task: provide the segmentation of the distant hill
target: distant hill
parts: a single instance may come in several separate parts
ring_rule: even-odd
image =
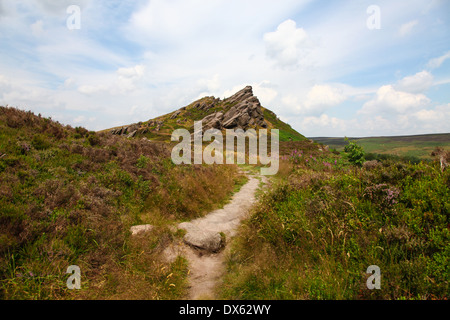
[[[253,93],[251,86],[247,86],[233,95],[223,100],[211,96],[202,98],[193,102],[190,104],[172,112],[147,121],[109,129],[103,131],[109,131],[116,135],[126,136],[130,138],[137,136],[140,137],[146,137],[151,140],[170,140],[172,132],[176,129],[183,128],[193,132],[194,121],[202,121],[203,130],[214,128],[221,130],[240,128],[244,130],[251,129],[279,129],[280,135],[280,141],[302,141],[307,139],[295,130],[288,124],[280,120],[275,113],[266,108],[261,105],[259,100]]]
[[[441,134],[427,134],[421,135],[399,136],[370,137],[358,138],[348,138],[355,141],[364,148],[367,153],[392,154],[399,156],[403,156],[416,157],[422,159],[430,158],[430,155],[434,148],[438,146],[443,147],[450,150],[450,133],[445,133]],[[343,137],[312,137],[311,139],[316,142],[324,144],[341,152],[347,143]]]

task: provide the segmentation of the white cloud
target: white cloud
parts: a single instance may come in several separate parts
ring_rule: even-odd
[[[315,85],[307,92],[305,96],[289,94],[283,97],[282,101],[291,108],[295,109],[299,113],[305,115],[312,115],[317,116],[322,114],[331,107],[338,105],[346,100],[347,96],[341,88],[334,87],[326,84],[327,85]]]
[[[67,78],[64,82],[64,87],[66,88],[70,88],[74,87],[75,83],[75,80],[72,78],[71,77]]]
[[[38,20],[30,26],[32,34],[36,37],[42,36],[44,33],[43,22],[42,20]]]
[[[415,26],[418,25],[418,20],[413,20],[401,25],[399,29],[399,35],[402,36],[402,37],[407,35],[410,34]]]
[[[307,57],[308,57],[312,47],[312,43],[306,31],[302,28],[297,28],[295,21],[289,19],[283,22],[278,26],[276,31],[267,33],[264,36],[264,40],[266,47],[266,55],[275,60],[280,67],[293,67],[307,63]]]
[[[392,85],[384,85],[377,90],[375,98],[367,102],[363,105],[362,109],[357,112],[360,114],[378,114],[382,113],[393,114],[397,113],[397,114],[409,112],[425,106],[430,103],[430,99],[422,94],[416,94],[395,90]]]
[[[82,8],[90,1],[88,0],[57,0],[59,1],[51,0],[38,0],[36,2],[43,11],[47,14],[60,15],[66,13],[66,9],[71,5],[77,5],[81,7]]]
[[[305,134],[310,137],[327,136],[348,136],[351,129],[353,133],[357,129],[359,125],[356,119],[342,119],[324,114],[318,116],[312,116],[291,118],[287,118],[288,123],[299,129],[299,131]]]
[[[82,115],[81,115],[74,118],[73,121],[75,124],[79,124],[87,122],[92,123],[96,121],[96,117],[89,117]]]
[[[340,89],[327,85],[316,85],[308,92],[305,103],[305,107],[309,110],[317,108],[326,108],[337,105],[341,103],[346,100],[346,97]]]
[[[128,68],[119,68],[117,71],[117,73],[120,78],[133,79],[138,79],[142,77],[144,73],[145,67],[146,66],[140,65],[136,65],[136,66]]]
[[[79,116],[73,119],[73,122],[78,124],[81,123],[85,122],[86,121],[86,117],[82,115],[80,116]]]
[[[436,111],[437,110],[431,110],[423,109],[421,110],[416,112],[412,115],[418,120],[424,122],[436,121],[440,119],[441,115],[441,113]]]
[[[425,91],[430,88],[433,84],[433,75],[427,71],[421,71],[412,76],[407,76],[402,79],[395,85],[395,89],[401,91],[412,93],[421,93]]]
[[[142,65],[137,65],[130,68],[120,68],[117,72],[118,78],[112,87],[112,90],[116,91],[122,94],[128,93],[136,90],[138,86],[138,82],[141,80],[144,75],[145,67]]]
[[[198,96],[199,99],[206,96],[214,95],[220,87],[220,76],[219,74],[215,74],[212,78],[206,79],[201,79],[197,81],[198,86],[202,89],[199,90],[204,90]]]
[[[378,114],[372,114],[368,116],[358,117],[347,119],[342,119],[324,114],[317,116],[310,116],[298,119],[288,119],[290,123],[301,129],[300,132],[308,132],[308,136],[352,136],[356,137],[373,136],[402,135],[428,133],[443,133],[448,132],[450,117],[450,104],[445,104],[427,109],[422,109],[409,113],[384,115]]]
[[[91,85],[83,85],[79,87],[78,88],[78,92],[83,93],[81,94],[92,95],[98,93],[103,92],[108,90],[108,87],[103,85],[99,85],[95,86]]]
[[[115,77],[109,76],[107,74],[105,78],[113,78],[113,80],[108,83],[103,83],[99,85],[82,85],[78,87],[78,92],[88,95],[92,95],[100,93],[108,93],[112,95],[123,95],[134,91],[137,89],[139,81],[141,80],[144,75],[145,67],[142,65],[135,65],[137,66],[126,68],[119,68],[116,72]],[[70,82],[73,83],[73,80]]]
[[[444,62],[445,60],[450,59],[450,51],[448,51],[448,52],[441,56],[436,58],[431,59],[427,64],[427,67],[433,69],[439,68]]]
[[[270,81],[266,80],[259,83],[253,85],[253,92],[258,98],[263,106],[269,107],[274,100],[278,95],[278,91],[274,88]]]
[[[11,85],[9,79],[5,76],[1,74],[0,75],[0,94],[2,94],[10,90],[11,89]]]
[[[197,49],[201,46],[209,44],[209,48],[224,45],[229,51],[239,47],[238,42],[250,34],[257,35],[269,25],[287,17],[294,8],[300,8],[312,0],[285,0],[282,6],[272,0],[225,1],[221,0],[215,1],[193,0],[150,0],[131,15],[128,28],[130,37],[138,42],[150,47],[152,43],[167,43],[177,48],[190,46]]]
[[[426,129],[435,132],[440,132],[444,133],[449,131],[450,111],[450,103],[442,105],[439,105],[433,109],[422,109],[412,114],[412,116],[416,122]]]
[[[325,127],[330,127],[334,129],[338,129],[336,128],[343,129],[344,126],[345,128],[345,121],[342,120],[335,117],[331,117],[325,114],[323,114],[318,117],[310,116],[312,117],[305,117],[302,122],[303,125],[312,127],[316,126]]]

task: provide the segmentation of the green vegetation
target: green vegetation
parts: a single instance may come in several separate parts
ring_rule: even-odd
[[[362,147],[358,145],[353,141],[349,141],[346,137],[346,141],[348,141],[348,145],[345,146],[344,151],[349,154],[348,155],[349,162],[355,165],[362,166],[365,160],[365,153]]]
[[[280,170],[273,187],[266,192],[259,203],[253,210],[250,218],[244,223],[229,255],[227,274],[220,288],[221,297],[227,299],[448,299],[450,275],[449,265],[450,247],[449,215],[450,211],[450,174],[448,170],[441,172],[438,163],[424,162],[415,164],[387,159],[370,168],[362,168],[352,165],[347,158],[329,152],[321,151],[313,144],[305,142],[283,143]],[[381,270],[381,290],[368,290],[365,284],[369,275],[365,272],[370,265],[378,265]]]
[[[367,153],[375,155],[381,154],[387,156],[392,156],[411,160],[417,162],[423,160],[430,159],[430,155],[434,148],[440,146],[447,150],[450,150],[450,133],[444,134],[436,134],[405,136],[379,137],[355,138],[350,138],[353,140],[364,149]],[[341,152],[347,143],[344,138],[328,138],[322,137],[320,138],[312,138],[315,142],[322,143]]]
[[[180,257],[169,265],[161,256],[162,251],[174,241],[179,241],[179,234],[172,232],[170,226],[176,223],[198,217],[223,204],[243,181],[235,166],[209,166],[203,165],[175,166],[170,159],[171,146],[167,143],[151,142],[139,139],[128,139],[108,134],[91,132],[81,127],[73,128],[33,114],[15,109],[0,107],[0,299],[110,299],[176,299],[184,296],[186,288],[187,261]],[[82,273],[82,290],[68,290],[66,286],[68,265],[79,265]],[[130,236],[130,227],[138,224],[153,224],[155,229],[144,237]]]
[[[139,131],[136,136],[145,137],[153,141],[170,141],[171,135],[174,130],[182,128],[193,132],[194,121],[199,121],[207,116],[217,112],[225,113],[240,102],[231,102],[224,100],[216,99],[213,97],[204,97],[178,110],[174,112],[163,115],[143,123],[139,123],[137,127]],[[280,120],[275,113],[263,107],[261,107],[266,124],[268,129],[279,129],[279,141],[302,141],[307,139],[295,130],[288,124]],[[109,132],[113,129],[119,129],[123,127],[115,127],[103,132]],[[255,124],[252,128],[257,130],[262,129]],[[200,106],[208,106],[207,108],[199,107]]]
[[[174,224],[193,219],[222,206],[247,180],[234,165],[174,165],[170,158],[171,143],[164,142],[164,131],[178,126],[175,119],[168,120],[162,134],[154,134],[160,141],[149,141],[141,138],[130,139],[105,133],[95,133],[80,127],[74,128],[17,109],[0,107],[0,299],[180,299],[186,297],[188,269],[187,259],[179,256],[170,263],[163,258],[163,250],[181,240],[185,232],[172,230]],[[419,161],[418,156],[389,154],[375,148],[366,148],[363,139],[348,143],[344,154],[310,142],[276,117],[271,111],[263,109],[269,128],[280,129],[280,165],[278,174],[271,178],[269,189],[257,195],[258,201],[236,238],[231,241],[232,247],[227,257],[227,272],[219,289],[221,297],[227,299],[449,299],[450,220],[450,174],[448,169],[442,172],[436,160]],[[82,290],[68,290],[66,269],[69,265],[79,265],[82,272]],[[372,264],[381,268],[381,290],[370,290],[366,288],[367,268]],[[131,236],[130,226],[149,223],[155,227],[143,236]],[[182,124],[188,126],[199,114],[186,114],[193,109],[189,105],[184,111],[188,120]],[[259,166],[241,165],[241,169],[259,172]]]
[[[263,113],[265,120],[270,123],[270,128],[279,129],[279,137],[280,141],[299,141],[306,140],[306,138],[295,130],[288,124],[282,121],[271,111],[267,109],[263,108]]]

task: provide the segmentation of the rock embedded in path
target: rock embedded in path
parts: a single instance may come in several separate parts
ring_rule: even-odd
[[[184,241],[189,245],[205,250],[209,252],[217,252],[224,246],[222,238],[220,234],[216,232],[210,231],[206,231],[202,230],[202,231],[195,233],[187,233],[184,237]]]
[[[178,228],[185,229],[187,232],[183,238],[185,243],[191,246],[202,249],[206,251],[214,253],[219,251],[224,245],[222,236],[218,232],[207,230],[202,229],[190,223],[181,223]]]

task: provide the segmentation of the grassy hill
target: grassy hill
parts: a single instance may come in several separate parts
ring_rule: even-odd
[[[194,122],[202,120],[207,116],[219,112],[226,114],[232,108],[243,101],[226,99],[222,100],[214,97],[205,97],[190,103],[190,104],[170,113],[142,122],[125,126],[112,128],[102,131],[107,132],[128,128],[127,133],[136,130],[136,137],[145,137],[151,140],[160,141],[169,141],[172,133],[176,129],[188,129],[192,134],[193,130]],[[268,129],[278,129],[280,133],[280,141],[298,141],[307,140],[304,136],[293,129],[290,125],[285,123],[278,118],[275,113],[266,108],[261,107],[265,122]],[[263,128],[259,125],[254,124],[249,127],[256,130]]]
[[[450,133],[445,133],[443,134],[430,134],[422,135],[400,136],[373,137],[359,138],[350,138],[348,139],[353,140],[363,147],[366,153],[385,154],[389,154],[406,157],[415,157],[421,159],[430,159],[430,155],[436,146],[444,147],[444,149],[450,150]],[[332,137],[314,137],[309,139],[311,139],[318,143],[324,144],[339,151],[342,151],[347,143],[344,138]]]

